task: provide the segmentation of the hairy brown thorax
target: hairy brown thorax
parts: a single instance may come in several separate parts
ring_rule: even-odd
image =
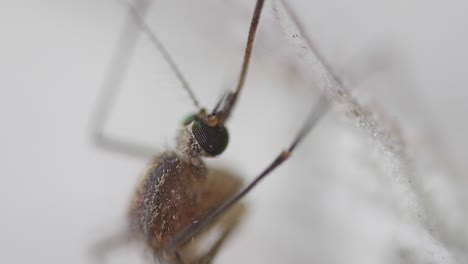
[[[173,237],[185,227],[189,225],[200,213],[201,196],[204,184],[206,180],[206,170],[204,165],[200,160],[198,165],[193,165],[182,158],[176,153],[168,151],[159,156],[154,159],[139,185],[135,194],[129,214],[133,231],[142,235],[144,240],[151,245],[153,250],[158,251],[162,250],[172,236]]]

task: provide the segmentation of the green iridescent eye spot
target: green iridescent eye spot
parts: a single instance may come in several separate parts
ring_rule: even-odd
[[[199,120],[195,120],[195,122],[192,127],[192,132],[194,136],[198,143],[205,152],[212,156],[216,156],[222,153],[226,149],[229,139],[228,131],[224,126],[220,125],[212,127],[207,125],[203,121]]]
[[[183,121],[183,125],[185,125],[185,126],[189,124],[196,119],[196,115],[194,114],[187,116]]]

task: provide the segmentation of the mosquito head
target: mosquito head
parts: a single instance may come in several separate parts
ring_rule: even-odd
[[[179,148],[183,153],[193,157],[201,156],[214,157],[220,155],[226,149],[229,139],[229,135],[225,126],[220,122],[216,113],[207,114],[203,108],[198,113],[190,115],[184,119],[183,123],[184,127],[178,139]]]
[[[184,120],[184,128],[179,135],[178,140],[178,148],[183,154],[192,157],[197,157],[201,156],[212,157],[218,156],[226,149],[229,138],[227,130],[224,124],[230,116],[245,82],[256,32],[264,0],[258,0],[255,9],[252,19],[247,41],[244,58],[238,83],[235,90],[227,93],[220,99],[211,113],[209,115],[203,108],[196,114],[191,115]],[[178,70],[175,64],[159,42],[156,43],[165,56],[167,62],[168,61],[172,68],[179,78],[192,99],[196,107],[200,106],[188,84]]]

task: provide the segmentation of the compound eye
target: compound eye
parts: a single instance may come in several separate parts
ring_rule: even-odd
[[[192,132],[194,136],[198,143],[205,152],[212,156],[216,156],[222,153],[226,148],[228,143],[229,137],[228,133],[226,128],[222,125],[211,127],[204,123],[203,121],[195,119],[192,128]]]

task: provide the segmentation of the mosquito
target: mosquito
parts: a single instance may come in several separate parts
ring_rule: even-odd
[[[186,117],[183,121],[177,137],[177,148],[156,154],[135,192],[128,213],[129,224],[128,232],[130,238],[145,243],[153,254],[155,263],[211,263],[225,240],[242,219],[243,205],[239,201],[256,187],[258,183],[289,158],[296,148],[328,109],[329,101],[324,97],[315,105],[289,146],[275,157],[258,176],[243,187],[239,177],[226,171],[212,171],[204,163],[204,158],[214,158],[220,156],[228,146],[229,134],[226,125],[244,88],[256,34],[265,0],[257,0],[254,9],[249,30],[242,64],[238,81],[234,89],[224,94],[210,111],[201,106],[192,89],[167,50],[147,25],[144,18],[144,12],[148,9],[149,1],[141,1],[134,4],[125,1],[131,23],[137,24],[140,30],[149,37],[152,43],[162,55],[190,97],[196,109],[193,114]],[[106,85],[102,104],[104,108],[99,110],[95,118],[94,139],[101,146],[142,155],[153,154],[149,148],[121,142],[107,137],[102,131],[102,126],[108,114],[110,101],[113,97],[111,90],[118,86],[118,78],[113,78]],[[112,71],[113,76],[120,75],[124,70],[134,44],[133,38],[128,38],[128,34],[135,34],[126,29],[123,34],[125,42],[116,51],[117,58],[114,62],[117,66]],[[200,254],[191,241],[215,228],[220,229],[214,243]]]

